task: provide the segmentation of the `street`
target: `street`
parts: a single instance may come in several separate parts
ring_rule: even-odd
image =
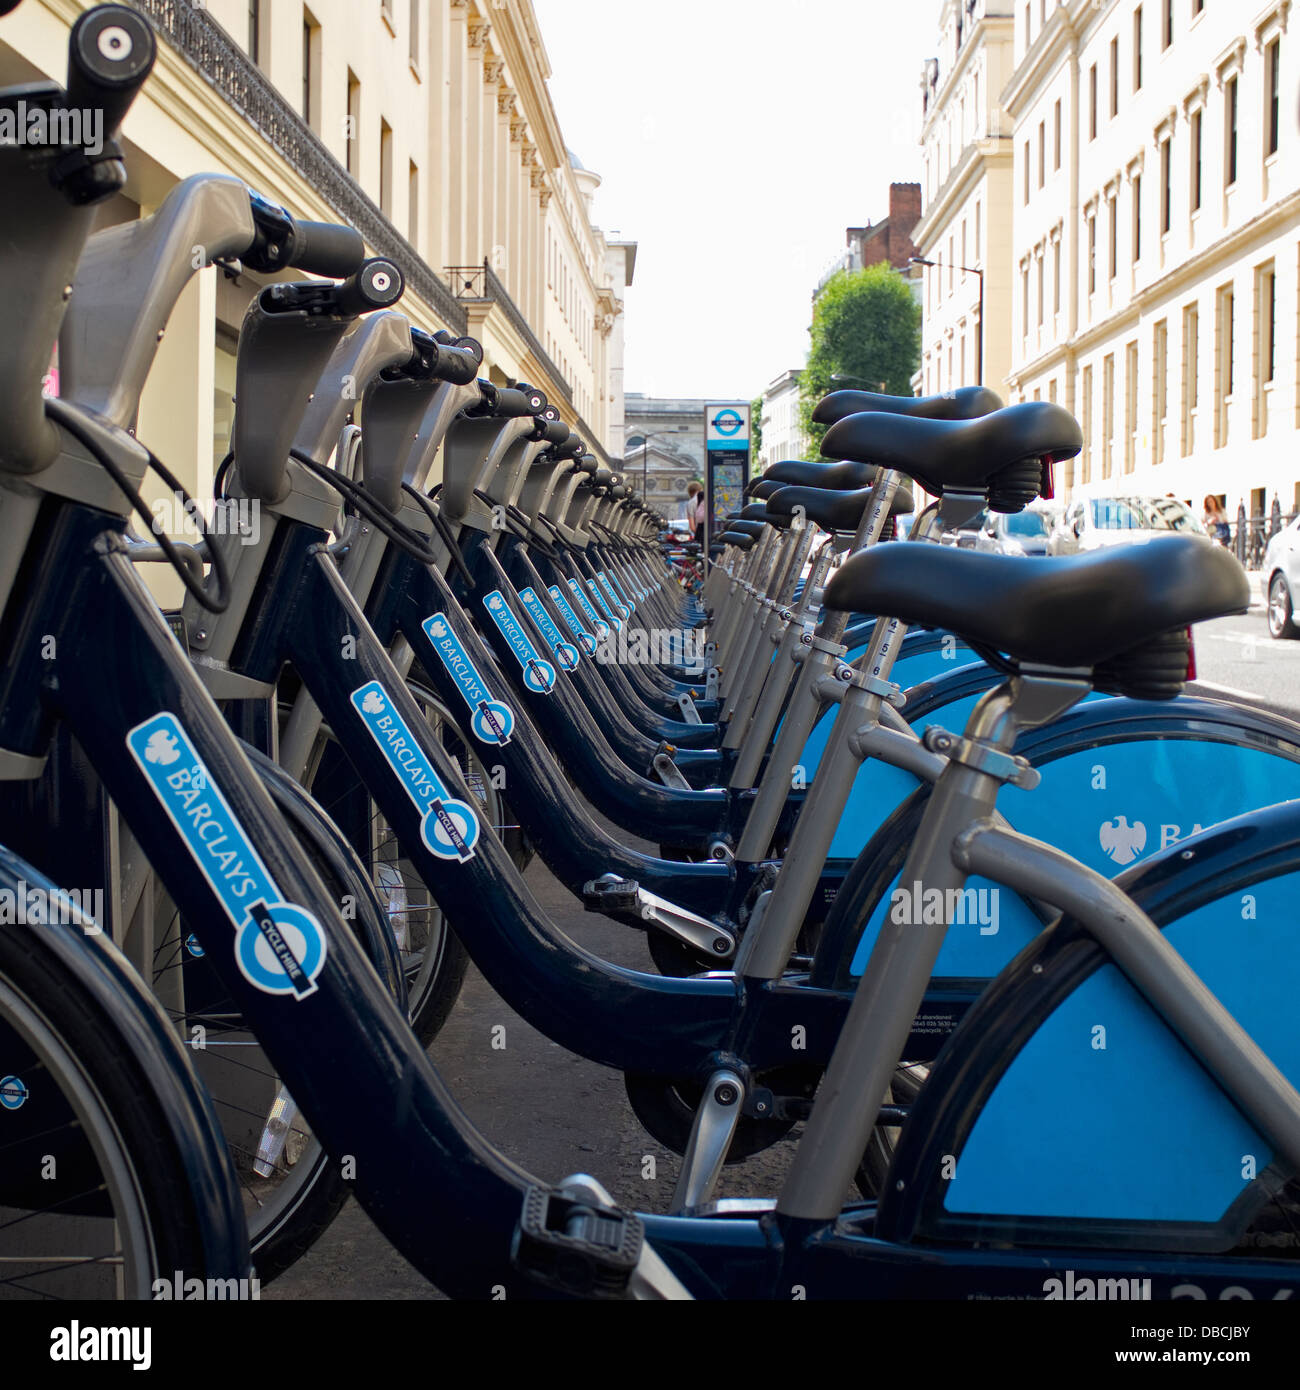
[[[1268,633],[1258,574],[1251,575],[1254,598],[1249,613],[1198,624],[1194,634],[1197,674],[1193,692],[1222,698],[1248,700],[1291,719],[1300,719],[1300,641],[1273,640]]]

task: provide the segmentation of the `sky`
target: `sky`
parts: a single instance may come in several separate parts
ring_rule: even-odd
[[[652,395],[751,399],[786,369],[804,365],[812,293],[824,268],[845,250],[844,228],[885,219],[890,181],[920,181],[920,70],[937,45],[938,0],[532,0],[552,69],[550,91],[567,145],[603,180],[595,196],[594,219],[608,237],[638,242],[635,276],[626,301],[625,390]]]

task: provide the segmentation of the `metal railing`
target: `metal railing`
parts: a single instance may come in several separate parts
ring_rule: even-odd
[[[450,290],[457,300],[483,300],[489,297],[486,292],[486,277],[487,267],[486,263],[472,266],[455,266],[443,267]]]
[[[131,0],[149,19],[160,36],[317,191],[341,219],[356,228],[375,252],[395,261],[402,269],[409,290],[433,308],[450,330],[463,335],[467,328],[465,311],[443,281],[414,249],[256,65],[205,9],[185,0]]]
[[[1297,513],[1284,514],[1276,498],[1273,506],[1268,514],[1247,515],[1243,504],[1239,508],[1235,521],[1228,523],[1230,530],[1230,539],[1225,543],[1247,570],[1258,570],[1262,565],[1265,551],[1270,540],[1294,520]]]

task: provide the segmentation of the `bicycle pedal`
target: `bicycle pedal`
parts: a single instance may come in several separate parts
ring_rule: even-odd
[[[554,1190],[532,1184],[526,1191],[520,1219],[513,1234],[510,1257],[512,1265],[521,1273],[547,1287],[592,1299],[621,1299],[627,1294],[629,1283],[640,1261],[644,1240],[644,1222],[632,1213],[575,1199]]]
[[[610,914],[620,911],[629,911],[639,913],[640,903],[639,899],[640,887],[637,881],[607,874],[584,883],[581,896],[585,910]]]

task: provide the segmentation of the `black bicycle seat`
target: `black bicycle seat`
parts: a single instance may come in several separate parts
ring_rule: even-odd
[[[767,500],[768,519],[793,516],[795,507],[802,507],[806,516],[817,525],[828,531],[856,532],[871,496],[872,488],[864,488],[846,492],[788,485]],[[915,506],[911,490],[904,484],[900,484],[893,497],[888,515],[892,518],[911,513]]]
[[[825,604],[838,610],[886,613],[910,623],[950,629],[965,640],[1005,653],[1016,661],[1058,668],[1095,668],[1168,632],[1196,622],[1247,610],[1251,591],[1241,566],[1228,551],[1194,536],[1170,536],[1074,556],[1027,559],[942,546],[910,544],[866,548],[847,560],[826,585]],[[1186,671],[1186,646],[1183,642],[1180,683]]]
[[[733,545],[742,550],[749,550],[756,542],[756,538],[746,534],[729,530],[722,533],[720,541],[726,544]]]
[[[764,471],[763,480],[779,482],[784,485],[795,485],[850,490],[871,485],[875,477],[876,469],[873,464],[849,461],[833,463],[816,461],[786,460],[771,465]]]
[[[765,522],[743,519],[737,519],[728,522],[728,531],[748,535],[755,539],[761,538],[765,527]]]
[[[1017,510],[1036,495],[1036,488],[1014,506],[999,507],[991,494],[998,489],[999,477],[1020,473],[1027,463],[1032,473],[1040,460],[1054,461],[1078,455],[1082,446],[1081,428],[1067,410],[1051,402],[1033,401],[1011,406],[982,417],[965,421],[923,418],[875,412],[850,415],[829,428],[821,448],[827,456],[888,466],[906,473],[934,495],[949,491],[990,492],[990,503],[998,510]],[[1030,492],[1032,479],[1021,489],[1018,477],[1013,492]]]
[[[739,514],[739,519],[750,521],[757,521],[761,522],[767,520],[767,508],[765,502],[758,501],[747,504]]]
[[[840,390],[830,393],[819,401],[813,411],[813,420],[818,423],[833,424],[851,415],[867,412],[882,412],[921,418],[963,420],[981,417],[1003,408],[1003,401],[996,393],[983,385],[924,397],[903,397],[858,390]]]
[[[751,481],[746,490],[746,495],[756,500],[763,500],[782,487],[788,485],[775,479],[759,478]]]

